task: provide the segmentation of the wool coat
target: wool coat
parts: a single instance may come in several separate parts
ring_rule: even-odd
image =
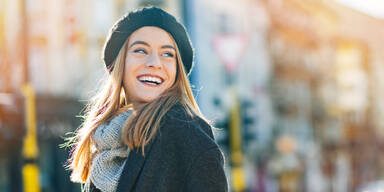
[[[164,116],[156,135],[148,145],[144,148],[145,156],[142,155],[142,151],[139,149],[131,151],[126,162],[117,187],[117,192],[183,192],[223,192],[228,191],[228,184],[224,169],[224,156],[214,140],[211,126],[201,118],[196,116],[191,118],[181,105],[176,105]],[[91,185],[91,191],[97,191],[92,184]]]

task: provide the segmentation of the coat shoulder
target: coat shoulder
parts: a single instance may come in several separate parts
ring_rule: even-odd
[[[165,116],[162,126],[164,127],[163,131],[171,131],[175,133],[176,134],[181,134],[180,136],[187,134],[198,133],[203,134],[207,136],[211,139],[214,140],[213,132],[212,131],[212,127],[208,122],[197,115],[193,115],[191,116],[183,106],[179,105],[175,105],[175,106],[171,108]]]
[[[166,143],[173,144],[181,147],[185,147],[191,149],[198,149],[198,147],[202,147],[199,149],[205,149],[216,146],[218,145],[215,143],[211,125],[203,119],[196,115],[190,116],[184,107],[180,105],[176,105],[170,109],[164,117],[161,124],[159,131],[159,135],[162,140],[166,140]]]
[[[226,191],[226,180],[224,170],[224,158],[213,138],[211,126],[201,118],[196,116],[189,116],[186,110],[181,106],[174,106],[163,117],[154,139],[147,149],[145,158],[139,153],[130,153],[121,177],[125,181],[121,183],[119,191],[128,191],[132,188],[136,191]]]

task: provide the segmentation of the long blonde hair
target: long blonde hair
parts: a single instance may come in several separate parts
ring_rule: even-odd
[[[75,136],[69,140],[74,144],[73,151],[69,160],[69,167],[72,169],[71,180],[75,182],[84,182],[88,179],[92,158],[92,144],[91,135],[99,125],[109,120],[116,115],[123,111],[133,107],[131,104],[126,104],[126,96],[122,85],[124,72],[125,59],[128,47],[128,39],[123,46],[113,64],[113,70],[111,71],[105,84],[99,93],[93,97],[86,107],[84,121],[82,125],[78,130]],[[177,74],[175,84],[151,102],[135,106],[134,111],[122,128],[122,142],[132,150],[132,149],[141,147],[144,156],[144,147],[153,139],[163,117],[175,104],[180,103],[186,110],[190,116],[196,115],[204,119],[194,98],[180,55],[179,50],[176,44]]]

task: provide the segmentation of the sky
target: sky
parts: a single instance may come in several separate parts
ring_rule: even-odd
[[[338,2],[355,9],[370,15],[379,18],[384,19],[384,0],[335,0]]]

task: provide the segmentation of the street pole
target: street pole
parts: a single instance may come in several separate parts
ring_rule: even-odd
[[[233,104],[231,105],[229,119],[229,132],[230,156],[232,167],[232,180],[233,188],[234,192],[241,192],[245,191],[246,184],[245,183],[243,163],[242,139],[242,133],[241,120],[240,107],[238,95],[236,89],[233,84],[230,89],[231,94],[233,94]]]
[[[235,76],[238,66],[247,46],[248,40],[247,36],[243,34],[232,34],[224,33],[219,35],[218,35],[213,38],[213,45],[214,49],[217,53],[223,64],[226,70],[226,84],[228,85],[231,96],[233,102],[230,106],[229,111],[229,146],[230,150],[231,170],[232,187],[234,192],[242,192],[246,190],[246,185],[244,173],[243,161],[244,157],[242,147],[243,140],[242,133],[242,120],[240,112],[241,111],[240,100],[238,92],[236,88]],[[232,47],[238,47],[235,49]]]
[[[37,165],[38,152],[36,124],[35,107],[35,94],[32,87],[29,83],[23,86],[23,94],[25,98],[24,106],[25,110],[26,135],[24,139],[23,150],[23,155],[25,162],[22,171],[24,187],[24,192],[40,192],[39,181],[39,169]]]
[[[22,154],[24,159],[24,164],[22,170],[24,192],[40,192],[39,179],[39,169],[37,165],[38,151],[36,123],[35,95],[33,88],[29,80],[28,59],[28,52],[29,46],[27,14],[26,5],[26,0],[19,0],[19,3],[21,15],[21,29],[20,33],[21,47],[21,56],[23,72],[23,79],[22,92],[25,98],[24,105],[24,113],[26,130],[26,134],[24,138]]]

